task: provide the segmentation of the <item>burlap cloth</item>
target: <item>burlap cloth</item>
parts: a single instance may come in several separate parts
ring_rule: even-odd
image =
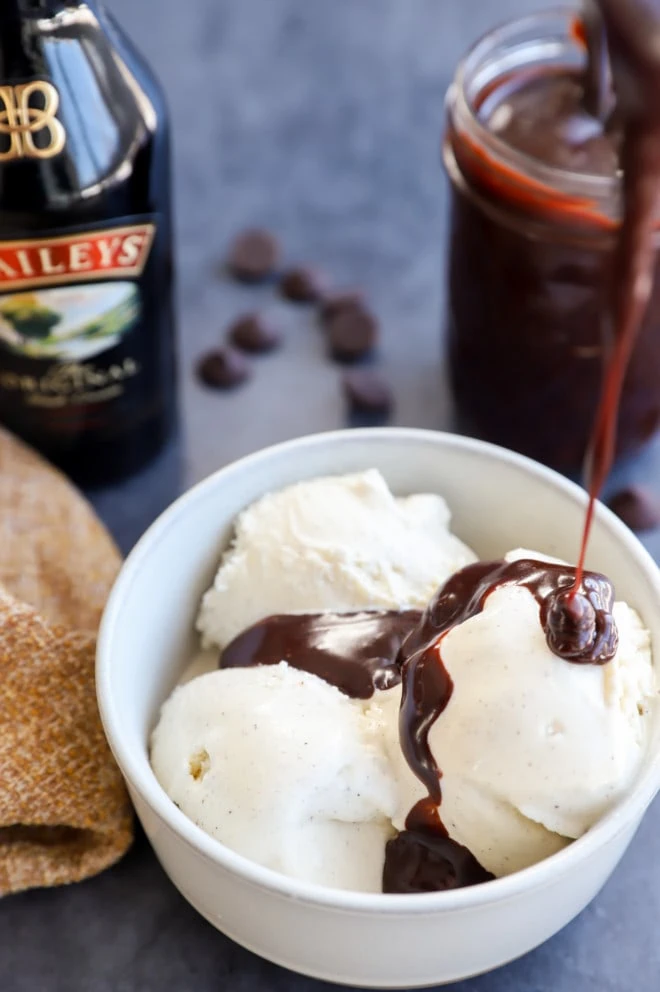
[[[132,813],[122,780],[105,740],[96,704],[94,680],[95,638],[103,606],[121,560],[116,547],[88,504],[67,480],[13,437],[0,428],[0,894],[82,880],[110,866],[122,856],[132,841]]]

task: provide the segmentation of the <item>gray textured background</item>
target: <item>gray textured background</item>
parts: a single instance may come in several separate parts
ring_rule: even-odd
[[[365,286],[384,325],[383,363],[397,387],[397,424],[446,427],[449,409],[441,371],[442,256],[446,194],[438,161],[443,95],[458,56],[477,35],[504,17],[541,8],[537,0],[112,0],[111,7],[153,64],[168,92],[174,125],[180,285],[183,436],[153,467],[126,485],[93,497],[125,551],[177,492],[233,458],[268,443],[344,424],[337,370],[323,361],[320,341],[307,316],[278,307],[289,332],[285,349],[258,362],[252,384],[230,396],[207,393],[195,384],[189,369],[196,355],[215,342],[229,317],[258,302],[273,306],[272,291],[244,291],[218,277],[218,264],[230,234],[249,223],[267,224],[281,235],[290,259],[314,260],[341,283]],[[214,931],[177,895],[142,838],[120,865],[95,880],[64,890],[29,893],[0,902],[0,992],[258,992],[279,989],[315,992],[325,986],[265,963]],[[660,986],[660,810],[656,804],[616,874],[598,899],[567,929],[538,950],[498,972],[451,987],[462,992],[655,992]],[[660,463],[660,448],[620,470],[624,477],[653,481]],[[659,535],[652,535],[648,546],[660,552]]]

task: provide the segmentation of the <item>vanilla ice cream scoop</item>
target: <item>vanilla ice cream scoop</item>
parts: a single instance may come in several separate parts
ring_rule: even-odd
[[[476,559],[474,553],[449,531],[450,513],[444,500],[436,494],[420,494],[396,499],[377,470],[348,475],[311,479],[262,497],[238,516],[234,540],[222,560],[213,584],[203,598],[197,625],[205,646],[225,647],[236,635],[263,618],[272,614],[329,611],[343,612],[374,609],[424,608],[436,589],[455,570]]]
[[[449,680],[446,705],[433,721],[426,742],[441,775],[441,818],[451,837],[468,848],[485,868],[497,875],[507,874],[537,862],[585,832],[623,796],[637,774],[646,745],[651,704],[656,694],[649,635],[636,612],[620,601],[611,608],[619,637],[613,658],[605,663],[574,663],[552,652],[540,617],[545,601],[523,584],[509,583],[493,586],[469,617],[449,628],[430,649]],[[395,825],[401,829],[411,805],[427,794],[427,787],[414,777],[399,747],[392,745],[391,759],[398,767],[401,803]],[[526,551],[525,556],[543,561],[543,556]],[[397,720],[396,708],[390,703],[390,719]],[[506,557],[520,562],[520,551]]]
[[[185,814],[210,835],[251,860],[288,875],[332,887],[380,893],[386,842],[393,834],[392,820],[397,804],[396,784],[384,740],[385,722],[378,701],[353,700],[318,677],[282,664],[274,666],[219,670],[197,677],[176,689],[164,705],[152,736],[151,763],[160,784]]]

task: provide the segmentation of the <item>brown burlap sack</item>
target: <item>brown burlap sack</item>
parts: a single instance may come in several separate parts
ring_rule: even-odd
[[[81,880],[113,864],[126,850],[132,839],[132,812],[122,781],[103,735],[96,704],[94,682],[94,643],[100,615],[121,560],[114,544],[88,504],[66,479],[5,431],[0,429],[0,894]]]

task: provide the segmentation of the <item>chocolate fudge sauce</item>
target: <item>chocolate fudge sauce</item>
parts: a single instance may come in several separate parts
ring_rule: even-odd
[[[418,801],[406,819],[406,829],[388,842],[383,873],[383,891],[387,893],[408,894],[439,891],[472,885],[492,880],[495,876],[484,868],[466,847],[451,839],[440,819],[437,806],[429,798]]]
[[[326,613],[270,616],[238,635],[225,649],[221,656],[220,667],[241,667],[286,662],[293,667],[315,674],[352,698],[370,698],[376,689],[388,689],[398,684],[401,678],[397,657],[402,643],[421,619],[422,613],[416,610],[401,611],[368,611],[348,614]]]
[[[582,74],[568,71],[556,72],[532,72],[514,75],[480,105],[479,115],[484,124],[509,146],[549,166],[594,175],[613,177],[617,170],[621,136],[619,127],[605,127],[601,122],[584,109],[584,83]]]

